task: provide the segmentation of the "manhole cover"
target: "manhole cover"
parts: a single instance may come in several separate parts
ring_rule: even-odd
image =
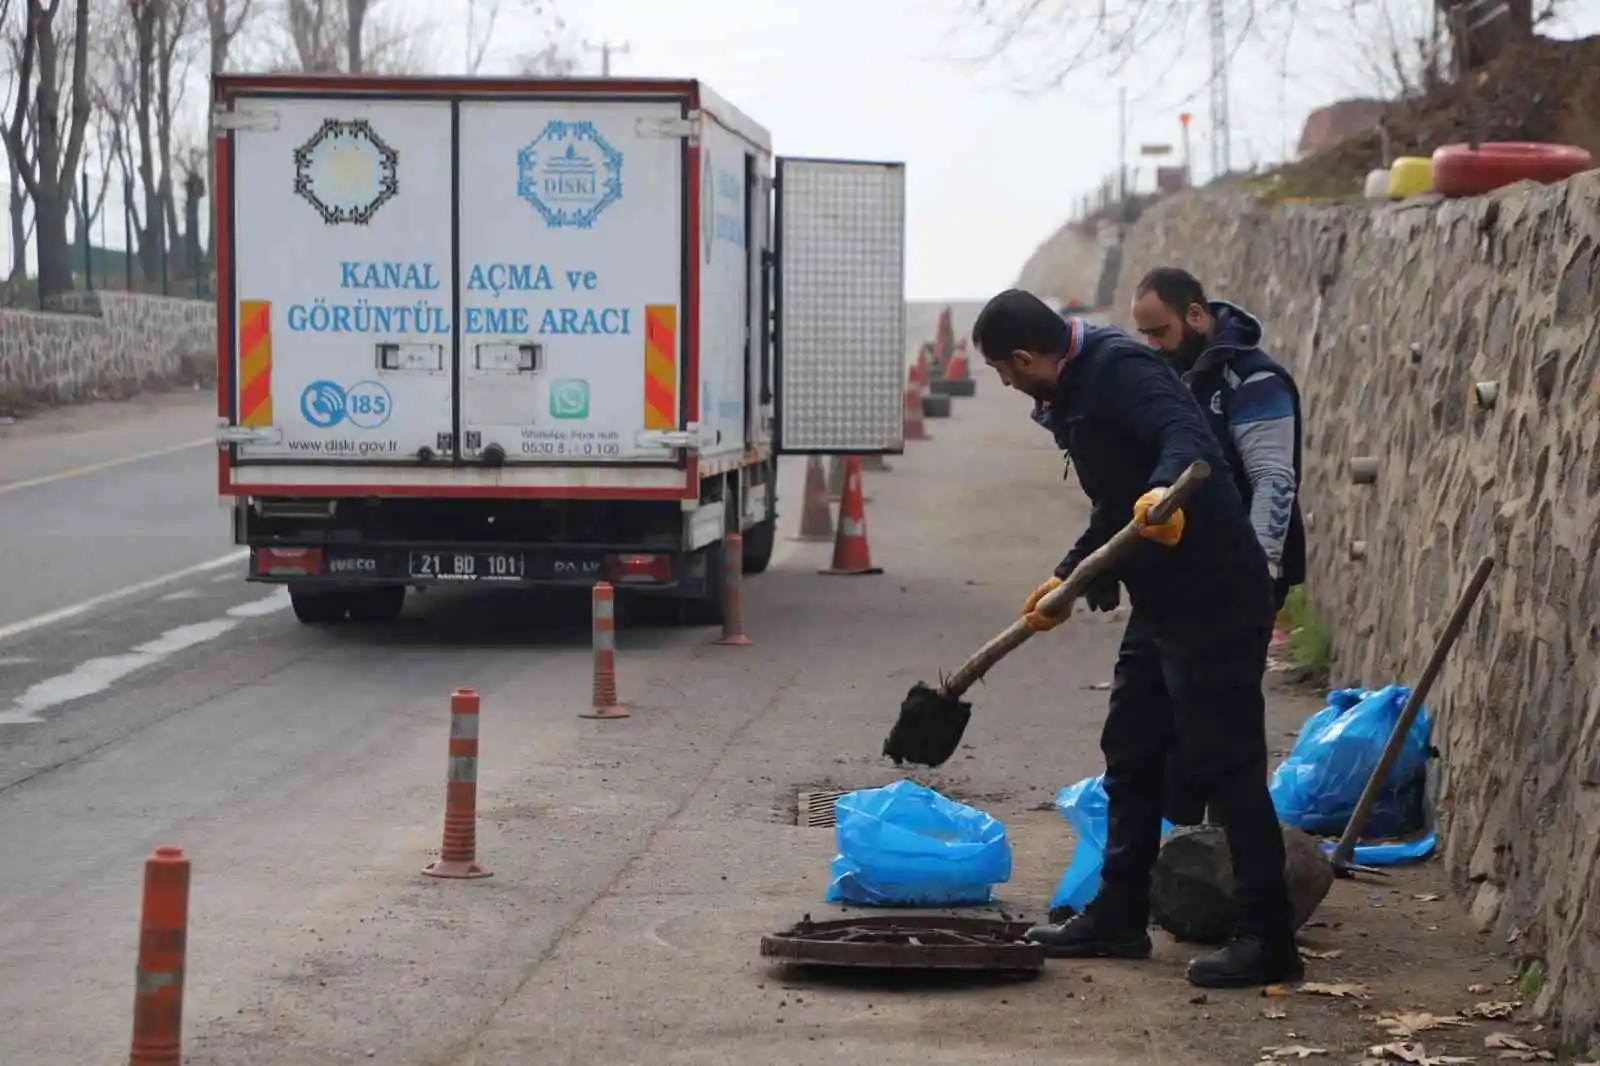
[[[796,824],[801,827],[812,828],[827,828],[834,827],[836,823],[835,802],[838,798],[846,794],[848,790],[815,790],[801,792],[797,794],[796,815]]]
[[[899,915],[814,922],[807,918],[786,931],[761,937],[760,955],[793,964],[868,968],[922,970],[934,969],[1038,974],[1044,968],[1044,947],[1020,939],[1031,923],[996,919],[923,915]]]

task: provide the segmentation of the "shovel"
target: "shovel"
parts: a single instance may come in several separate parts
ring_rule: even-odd
[[[934,688],[917,681],[903,702],[898,719],[884,744],[882,752],[897,764],[908,762],[936,767],[946,762],[957,749],[971,714],[971,704],[960,698],[994,666],[1034,635],[1022,617],[974,653],[959,669]],[[1047,616],[1057,616],[1109,572],[1143,541],[1137,521],[1129,523],[1075,567],[1064,583],[1045,595],[1035,609]],[[1163,498],[1148,510],[1145,525],[1161,525],[1183,506],[1211,473],[1208,463],[1196,460],[1177,479]]]

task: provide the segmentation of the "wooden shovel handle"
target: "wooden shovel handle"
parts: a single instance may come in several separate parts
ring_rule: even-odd
[[[1036,606],[1037,612],[1053,617],[1079,598],[1142,540],[1137,522],[1131,520],[1108,541],[1078,564],[1062,584],[1045,595]],[[985,644],[939,687],[944,696],[958,698],[1000,661],[1034,635],[1024,619],[1020,618]],[[1182,473],[1161,500],[1148,510],[1145,525],[1161,525],[1185,504],[1210,474],[1210,467],[1204,460],[1196,460]]]

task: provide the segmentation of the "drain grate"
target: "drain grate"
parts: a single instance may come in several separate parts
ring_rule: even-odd
[[[848,790],[816,790],[797,793],[796,816],[796,824],[801,827],[812,828],[830,828],[836,825],[835,800],[846,794]]]

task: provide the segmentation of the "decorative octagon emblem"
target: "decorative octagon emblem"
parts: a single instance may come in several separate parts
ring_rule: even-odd
[[[532,142],[518,152],[518,195],[536,209],[550,228],[591,228],[602,211],[622,198],[623,154],[612,147],[590,121],[571,122],[552,119]]]
[[[328,225],[347,223],[366,226],[376,211],[398,193],[397,165],[398,153],[377,136],[367,120],[326,119],[316,133],[293,154],[296,168],[294,192],[313,206]]]

